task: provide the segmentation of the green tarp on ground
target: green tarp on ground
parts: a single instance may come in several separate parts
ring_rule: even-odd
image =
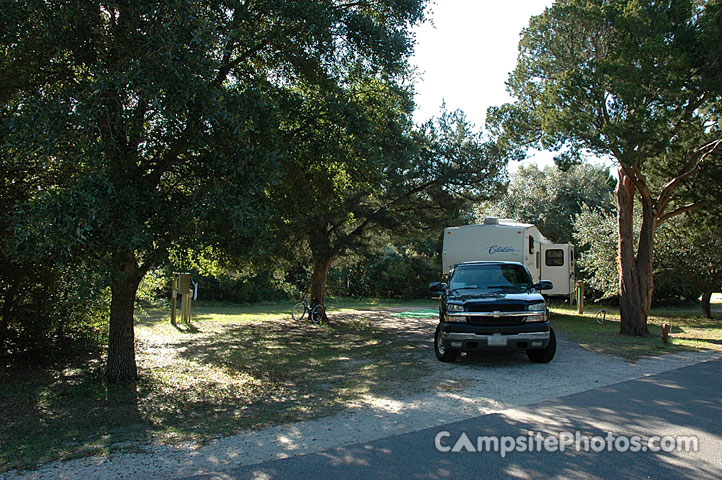
[[[400,317],[417,318],[438,317],[438,310],[430,309],[423,309],[421,310],[414,310],[394,313],[390,316]]]

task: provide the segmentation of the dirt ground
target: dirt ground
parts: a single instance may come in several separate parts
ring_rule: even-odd
[[[529,362],[524,352],[489,352],[462,356],[458,362],[446,364],[437,361],[433,352],[433,333],[438,319],[400,317],[391,315],[409,308],[390,308],[381,310],[351,310],[334,313],[331,321],[366,320],[382,331],[394,334],[398,342],[414,344],[424,353],[417,358],[431,372],[421,379],[424,384],[407,392],[390,391],[385,394],[369,394],[339,413],[326,417],[270,427],[218,439],[203,446],[191,443],[176,446],[148,445],[136,452],[50,463],[33,472],[8,472],[0,478],[151,478],[165,478],[223,471],[228,468],[363,442],[427,428],[563,396],[720,357],[718,352],[687,352],[643,359],[633,364],[616,357],[593,353],[559,335],[557,356],[550,364],[536,364]]]

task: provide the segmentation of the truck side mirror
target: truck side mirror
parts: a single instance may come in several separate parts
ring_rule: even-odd
[[[441,282],[431,282],[428,287],[431,292],[438,293],[442,293],[446,290],[447,286],[445,283]]]
[[[547,280],[543,280],[538,283],[533,285],[533,288],[537,290],[550,290],[554,288],[552,282]]]

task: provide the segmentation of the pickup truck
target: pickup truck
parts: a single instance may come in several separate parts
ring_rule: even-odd
[[[525,350],[530,360],[539,363],[549,363],[556,353],[556,338],[549,320],[549,309],[540,291],[554,288],[552,282],[542,280],[535,285],[527,268],[522,263],[493,261],[463,262],[453,267],[448,277],[448,283],[433,282],[428,286],[431,291],[441,295],[439,310],[439,323],[436,329],[434,341],[436,357],[443,362],[452,362],[456,360],[460,352],[483,350],[508,349]]]

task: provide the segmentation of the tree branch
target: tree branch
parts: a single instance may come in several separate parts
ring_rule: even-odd
[[[637,175],[633,168],[634,167],[624,165],[620,161],[619,165],[621,170],[627,178],[631,181],[633,185],[635,190],[641,193],[641,189],[646,187],[646,185],[641,185],[638,180]]]
[[[718,139],[709,142],[696,150],[691,154],[687,162],[678,175],[667,183],[663,188],[657,200],[658,212],[662,212],[670,200],[673,192],[679,184],[681,182],[693,174],[699,167],[706,158],[722,145],[722,139]]]
[[[653,201],[648,187],[646,181],[646,179],[637,165],[630,167],[633,174],[632,180],[635,184],[635,188],[640,194],[645,202],[649,205],[653,205]]]
[[[684,206],[685,207],[680,207],[666,214],[659,217],[658,216],[657,225],[658,226],[671,218],[684,213],[690,211],[709,205],[710,202],[703,201],[705,202],[698,202]]]
[[[689,119],[694,112],[698,108],[707,100],[707,91],[698,97],[696,101],[690,100],[684,108],[684,111],[677,122],[672,128],[671,130],[673,133],[672,137],[674,136],[676,131],[683,122]]]
[[[227,60],[227,63],[220,68],[215,80],[214,81],[215,86],[223,83],[231,70],[257,53],[266,47],[267,47],[270,42],[269,37],[258,44],[246,50],[244,53],[240,54],[234,59],[231,62],[229,53],[223,58]]]
[[[424,190],[435,184],[437,180],[430,180],[412,189],[405,192],[401,195],[395,198],[389,202],[383,205],[367,216],[363,222],[346,236],[353,236],[360,235],[379,213],[381,212],[402,200],[414,194]]]

